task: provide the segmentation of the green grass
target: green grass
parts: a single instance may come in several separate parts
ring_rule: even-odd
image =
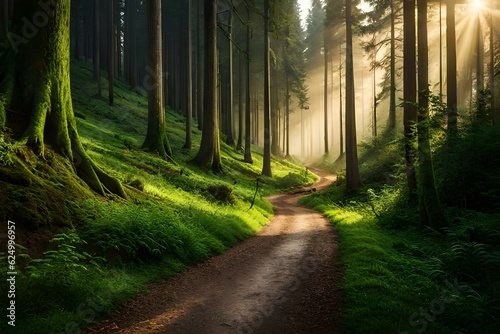
[[[314,182],[315,176],[304,173],[304,168],[287,161],[272,160],[273,178],[261,177],[260,188],[252,210],[248,210],[254,195],[256,181],[262,169],[262,151],[253,147],[253,165],[242,162],[243,155],[227,145],[222,145],[223,172],[219,175],[208,172],[188,163],[198,151],[201,133],[193,128],[193,149],[184,149],[184,116],[169,110],[166,115],[169,141],[173,149],[175,165],[139,149],[146,134],[147,102],[146,97],[130,91],[126,83],[116,80],[114,107],[108,106],[106,99],[93,96],[96,90],[90,64],[76,61],[72,65],[72,94],[78,129],[84,146],[95,163],[124,184],[129,199],[125,200],[112,196],[106,199],[91,193],[83,183],[73,175],[68,164],[49,150],[46,163],[1,137],[0,153],[10,165],[1,166],[3,174],[18,181],[14,184],[5,183],[7,191],[1,194],[0,216],[15,221],[20,228],[18,242],[22,244],[33,231],[47,231],[39,244],[26,242],[37,249],[17,250],[28,255],[18,257],[19,270],[23,273],[17,278],[17,312],[16,333],[52,333],[73,332],[90,324],[113,310],[123,301],[146,289],[148,283],[166,278],[196,263],[223,252],[261,229],[273,215],[273,209],[265,196]],[[47,241],[56,233],[60,233],[50,245]],[[1,263],[6,263],[5,256],[0,253]],[[7,291],[4,279],[1,290]],[[102,96],[108,96],[105,88]],[[107,86],[103,77],[103,88]]]
[[[360,153],[361,171],[364,186],[356,193],[345,194],[345,172],[339,172],[339,181],[325,191],[302,199],[302,203],[323,212],[334,224],[340,234],[340,255],[343,272],[342,288],[344,295],[343,323],[347,333],[493,333],[500,332],[500,225],[500,213],[492,207],[485,213],[474,207],[467,208],[454,206],[445,207],[447,217],[452,224],[443,235],[419,226],[418,205],[408,201],[404,173],[401,141],[389,135],[373,145],[364,145]],[[498,176],[498,153],[493,152],[494,142],[481,149],[487,155],[482,157],[471,140],[489,134],[489,138],[494,138],[500,131],[485,127],[459,140],[461,144],[452,163],[468,158],[470,153],[482,163],[486,157],[495,165],[487,167],[488,173],[471,176],[469,183],[482,184],[468,191],[474,191],[482,196],[496,196],[495,182],[488,181],[491,190],[481,178],[495,181]],[[447,180],[450,184],[460,186],[463,182],[454,181],[453,177],[460,176],[456,169],[463,173],[468,173],[477,166],[469,165],[453,166]],[[442,139],[435,139],[438,177],[443,174],[443,147],[436,144]],[[445,189],[440,191],[444,203],[461,195],[456,190],[452,197],[447,197],[449,190]]]

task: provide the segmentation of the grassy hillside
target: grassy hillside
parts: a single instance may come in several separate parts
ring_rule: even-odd
[[[451,148],[447,144],[443,124],[437,114],[433,120],[433,144],[436,179],[442,201],[450,227],[441,233],[420,225],[418,203],[409,201],[406,183],[403,140],[388,133],[371,145],[362,145],[360,157],[363,186],[356,194],[345,194],[345,171],[339,171],[339,181],[325,192],[304,198],[303,203],[324,212],[338,229],[340,236],[340,252],[344,273],[342,288],[344,292],[344,325],[348,333],[500,333],[500,215],[499,204],[500,174],[500,153],[497,146],[500,141],[500,127],[486,124],[481,120],[461,120],[460,135]]]
[[[7,135],[0,136],[0,216],[3,221],[11,220],[16,223],[17,263],[19,274],[16,281],[17,333],[51,333],[74,332],[114,309],[118,303],[142,291],[149,282],[164,278],[223,251],[258,231],[272,217],[273,209],[264,196],[314,182],[314,176],[288,161],[272,161],[274,178],[262,178],[254,207],[248,211],[255,191],[256,179],[260,176],[262,157],[258,147],[253,150],[254,165],[243,163],[241,153],[226,145],[222,146],[223,173],[215,175],[187,163],[197,152],[201,134],[193,128],[194,148],[184,150],[184,125],[182,115],[171,111],[167,113],[168,136],[174,152],[175,165],[140,149],[146,130],[147,101],[144,92],[137,88],[134,93],[121,81],[116,82],[114,107],[108,106],[106,99],[94,96],[96,89],[89,64],[75,61],[72,65],[72,93],[78,128],[84,146],[95,163],[124,184],[129,198],[125,200],[110,195],[107,199],[96,195],[71,172],[71,166],[49,149],[43,160],[28,149],[10,141]],[[6,253],[0,255],[2,265],[7,263]],[[1,291],[8,291],[3,279]],[[2,233],[6,233],[6,224],[2,224]],[[103,77],[103,87],[107,86]]]

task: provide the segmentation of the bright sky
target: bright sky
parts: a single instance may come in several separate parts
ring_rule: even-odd
[[[301,12],[300,13],[301,20],[303,25],[305,26],[305,22],[307,15],[308,14],[311,0],[300,0],[298,1],[300,8]]]
[[[308,14],[311,1],[312,0],[298,0],[301,12],[300,13],[302,23],[305,27],[305,22],[307,15]],[[370,9],[370,7],[364,2],[366,1],[361,1],[361,3],[359,7],[360,8],[365,11]],[[480,0],[474,0],[477,1],[482,1]]]

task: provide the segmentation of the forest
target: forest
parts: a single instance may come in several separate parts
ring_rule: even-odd
[[[3,310],[0,333],[305,333],[500,333],[500,0],[0,0],[0,252]]]

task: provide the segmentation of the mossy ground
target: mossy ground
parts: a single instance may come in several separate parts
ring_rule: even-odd
[[[254,195],[256,181],[262,169],[262,151],[254,147],[252,165],[242,162],[243,155],[227,145],[221,145],[223,172],[219,174],[208,172],[188,163],[197,153],[201,136],[199,131],[193,127],[193,149],[184,149],[184,118],[180,113],[169,110],[166,115],[168,136],[173,150],[175,165],[140,149],[146,133],[147,119],[147,101],[143,91],[132,92],[127,85],[119,80],[115,81],[115,106],[109,107],[105,98],[96,96],[90,64],[79,61],[72,63],[72,95],[78,129],[84,148],[97,165],[124,184],[128,200],[111,195],[105,198],[93,193],[85,183],[76,177],[70,164],[47,147],[46,160],[39,159],[30,150],[11,142],[5,134],[0,140],[0,219],[16,221],[18,251],[29,255],[18,257],[19,272],[16,299],[18,307],[16,330],[23,333],[60,333],[72,327],[81,328],[113,309],[120,302],[143,290],[149,282],[167,277],[190,265],[222,252],[236,243],[252,235],[268,222],[274,211],[264,196],[314,182],[314,176],[291,162],[274,160],[272,164],[274,178],[261,178],[260,187],[253,209],[248,211]],[[48,243],[55,233],[60,234],[55,243]],[[33,261],[41,256],[43,261]],[[102,96],[108,96],[105,88]]]

